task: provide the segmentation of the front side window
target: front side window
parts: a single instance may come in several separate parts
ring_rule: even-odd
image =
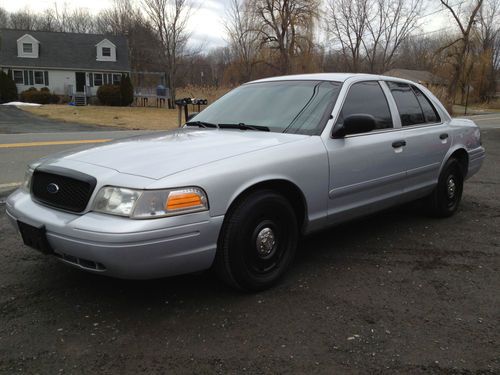
[[[17,84],[24,84],[24,82],[23,71],[20,71],[14,70],[13,73],[14,82]]]
[[[102,56],[105,57],[110,57],[111,55],[111,48],[109,47],[103,47],[102,50]]]
[[[115,85],[119,85],[121,81],[121,75],[117,74],[113,74],[113,84]]]
[[[400,115],[402,126],[408,126],[422,124],[426,122],[418,100],[410,86],[406,83],[392,82],[387,82],[396,103]]]
[[[352,115],[360,115],[360,114],[373,116],[375,120],[375,129],[383,129],[392,128],[393,124],[389,106],[384,93],[379,83],[375,81],[367,81],[353,84],[348,93],[336,124],[342,124],[345,117]]]
[[[100,73],[95,73],[94,76],[94,86],[101,86],[103,83],[103,75]]]
[[[25,53],[29,54],[33,53],[33,45],[30,43],[23,43],[23,53]]]
[[[215,102],[195,117],[196,121],[220,124],[242,124],[268,127],[270,131],[312,135],[320,134],[327,121],[322,121],[327,110],[331,109],[337,98],[341,86],[340,82],[320,81],[271,81],[243,85],[230,92]]]
[[[43,85],[44,83],[44,76],[42,71],[36,71],[35,70],[34,75],[35,84],[39,85]]]

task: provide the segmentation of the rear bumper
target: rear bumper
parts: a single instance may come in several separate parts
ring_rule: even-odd
[[[120,278],[135,279],[146,279],[177,275],[207,269],[212,265],[215,255],[218,235],[223,221],[223,216],[211,217],[208,212],[204,212],[151,220],[136,220],[91,212],[83,215],[76,215],[52,209],[34,202],[28,193],[18,190],[8,197],[6,204],[8,218],[17,229],[17,221],[21,221],[33,226],[45,226],[48,241],[58,259],[73,266],[92,272]]]
[[[482,146],[472,150],[468,153],[469,155],[468,172],[466,177],[467,179],[471,177],[479,171],[485,158],[485,150]]]

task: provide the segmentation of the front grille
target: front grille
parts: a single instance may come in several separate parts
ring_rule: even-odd
[[[34,199],[49,206],[73,212],[82,212],[86,207],[96,185],[96,180],[94,177],[75,171],[59,167],[40,167],[35,170],[32,178],[31,189]]]

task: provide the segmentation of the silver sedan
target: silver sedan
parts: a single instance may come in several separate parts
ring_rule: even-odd
[[[7,215],[19,230],[25,244],[86,271],[122,278],[154,278],[211,269],[231,285],[244,290],[262,290],[276,283],[292,263],[299,237],[321,229],[412,200],[424,199],[431,215],[444,217],[454,214],[460,203],[464,181],[479,170],[485,155],[478,127],[471,120],[451,118],[443,106],[426,88],[412,82],[383,76],[344,74],[316,74],[270,78],[248,83],[228,93],[176,131],[131,138],[42,159],[29,166],[24,185],[7,199]]]

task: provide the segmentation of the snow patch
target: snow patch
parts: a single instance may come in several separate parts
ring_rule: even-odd
[[[11,102],[2,104],[2,105],[7,106],[28,106],[37,107],[41,106],[41,104],[33,103],[23,102],[13,101],[15,102]]]

